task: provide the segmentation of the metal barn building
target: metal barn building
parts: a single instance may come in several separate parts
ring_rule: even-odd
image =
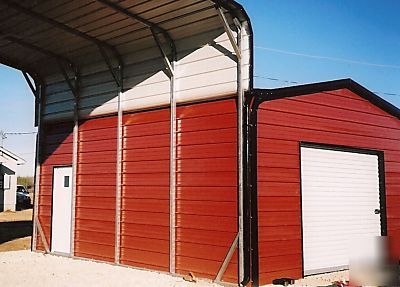
[[[376,247],[366,240],[388,235],[390,256],[397,265],[400,261],[400,120],[400,110],[350,79],[269,90],[254,89],[248,98],[252,100],[249,117],[250,185],[251,197],[258,200],[251,200],[252,208],[253,272],[262,284],[283,277],[295,278],[348,268],[353,255],[349,249],[356,243],[368,249],[363,251],[365,256]]]
[[[114,264],[181,274],[189,273],[218,282],[257,286],[281,277],[296,277],[343,268],[349,264],[343,249],[337,257],[320,249],[338,248],[334,241],[329,245],[312,245],[317,241],[326,242],[323,232],[314,232],[321,228],[341,240],[338,223],[351,231],[368,217],[368,222],[358,233],[390,236],[393,240],[391,255],[397,261],[400,257],[400,133],[399,110],[350,80],[345,80],[274,90],[253,90],[253,48],[251,22],[242,6],[231,0],[43,0],[31,1],[1,0],[0,5],[1,36],[0,63],[22,70],[36,98],[36,120],[39,127],[35,195],[33,250],[66,256],[110,262]],[[323,212],[326,201],[340,205],[343,216],[337,222],[330,212]],[[325,258],[326,265],[317,264],[316,256]],[[351,205],[342,204],[345,197]]]

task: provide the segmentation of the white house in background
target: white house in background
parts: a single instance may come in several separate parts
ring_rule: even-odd
[[[16,199],[17,177],[17,166],[25,163],[25,160],[11,152],[0,146],[0,212],[8,210],[15,211],[16,207]]]

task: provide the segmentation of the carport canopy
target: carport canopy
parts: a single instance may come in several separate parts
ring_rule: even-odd
[[[204,0],[103,0],[1,0],[0,5],[0,63],[27,72],[35,81],[50,82],[57,75],[61,75],[64,68],[71,78],[76,77],[90,67],[99,63],[107,66],[113,79],[120,85],[123,85],[118,71],[131,61],[125,57],[126,51],[138,51],[152,47],[161,49],[161,56],[167,58],[171,63],[177,56],[176,41],[189,35],[209,31],[211,27],[222,27],[217,8],[222,7],[229,25],[234,27],[233,18],[243,22],[247,20],[242,7],[232,1]]]

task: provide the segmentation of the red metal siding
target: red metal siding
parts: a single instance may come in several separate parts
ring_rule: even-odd
[[[197,276],[214,279],[237,233],[237,116],[235,99],[182,106],[177,108],[177,166],[176,233],[176,272],[182,274],[192,272]],[[235,254],[223,278],[224,281],[237,282],[237,257]]]
[[[307,95],[261,103],[258,113],[258,181],[259,250],[260,276],[260,284],[267,284],[274,278],[287,277],[301,278],[302,272],[302,250],[301,227],[299,141],[339,145],[385,151],[385,156],[388,232],[392,239],[392,253],[396,258],[400,259],[400,152],[400,121],[389,115],[367,101],[347,90],[339,90],[333,92]]]
[[[121,212],[121,264],[164,271],[169,271],[169,182],[170,128],[170,112],[168,108],[163,110],[149,111],[124,115],[123,119],[124,129],[123,154],[123,180]]]
[[[72,144],[73,138],[72,133],[73,127],[73,123],[57,123],[59,124],[45,125],[43,128],[41,143],[41,162],[40,183],[38,201],[38,217],[44,232],[48,244],[50,247],[51,237],[51,223],[52,201],[52,188],[53,166],[72,165]],[[39,235],[38,234],[37,243],[37,250],[45,250]]]
[[[78,162],[77,177],[76,208],[75,239],[75,256],[89,258],[106,261],[113,261],[115,252],[114,248],[115,244],[115,208],[116,182],[117,116],[102,118],[88,120],[80,123],[79,132]]]

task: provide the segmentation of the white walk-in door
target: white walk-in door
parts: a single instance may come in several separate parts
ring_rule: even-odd
[[[367,154],[307,147],[301,147],[302,212],[304,273],[307,275],[343,269],[349,267],[354,242],[370,242],[381,235],[380,216],[379,175],[378,156],[373,154]]]
[[[71,233],[72,189],[72,167],[56,167],[53,172],[53,194],[52,217],[52,222],[51,251],[59,253],[70,254]]]

